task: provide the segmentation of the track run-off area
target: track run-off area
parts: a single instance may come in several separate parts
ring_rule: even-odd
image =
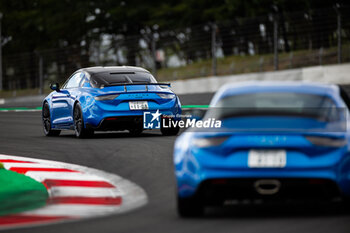
[[[93,218],[83,218],[78,221],[70,221],[49,225],[34,226],[27,228],[7,229],[6,232],[25,232],[47,233],[76,232],[83,233],[108,232],[112,233],[121,232],[162,232],[196,232],[200,233],[207,232],[223,233],[232,232],[267,232],[271,233],[292,232],[324,233],[337,232],[349,232],[350,226],[350,211],[346,210],[341,204],[321,204],[250,206],[251,205],[209,210],[205,217],[190,219],[183,219],[178,217],[176,211],[175,179],[173,165],[173,147],[176,136],[165,137],[156,131],[146,131],[139,137],[132,137],[127,133],[122,132],[112,133],[97,133],[93,139],[76,139],[73,131],[64,132],[58,137],[45,137],[42,132],[40,112],[0,112],[0,154],[13,155],[29,158],[47,160],[79,165],[102,171],[111,174],[115,174],[130,181],[143,189],[147,195],[148,203],[132,210],[121,213],[116,212],[109,215],[97,216]],[[182,103],[188,105],[195,104],[206,105],[210,99],[211,94],[202,94],[185,96],[181,98]],[[37,103],[33,107],[38,107]]]

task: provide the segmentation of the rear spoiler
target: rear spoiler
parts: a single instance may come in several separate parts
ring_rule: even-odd
[[[169,83],[125,83],[121,84],[111,84],[107,86],[103,86],[104,89],[104,87],[115,86],[124,86],[124,91],[127,92],[127,90],[126,86],[139,85],[145,85],[146,87],[146,91],[148,91],[148,87],[149,85],[153,85],[154,87],[154,85],[165,86],[171,87],[171,84]]]

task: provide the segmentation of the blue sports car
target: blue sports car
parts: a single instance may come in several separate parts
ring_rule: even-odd
[[[333,200],[335,198],[347,200],[350,196],[350,172],[349,133],[348,118],[350,102],[346,93],[340,86],[297,82],[250,82],[244,83],[227,85],[221,88],[212,99],[209,109],[203,119],[214,118],[222,121],[221,129],[204,129],[188,130],[178,137],[175,144],[174,155],[175,172],[177,180],[177,202],[179,216],[194,216],[202,214],[205,206],[238,204],[248,200],[251,203],[283,200],[287,201],[311,199]]]
[[[154,119],[162,120],[160,116],[167,116],[167,120],[176,120],[176,116],[181,114],[181,105],[179,99],[170,89],[170,84],[166,83],[157,83],[153,75],[143,68],[121,66],[123,67],[93,67],[81,69],[73,73],[61,87],[56,83],[49,86],[53,91],[44,99],[42,107],[42,118],[44,134],[47,136],[58,136],[62,130],[74,130],[77,137],[82,138],[92,136],[95,131],[110,131],[127,130],[133,135],[137,135],[141,134],[145,127],[143,120],[145,113],[151,113],[156,111]],[[165,128],[161,127],[161,123],[155,128],[160,128],[163,135],[175,135],[179,132],[179,127],[169,127]]]

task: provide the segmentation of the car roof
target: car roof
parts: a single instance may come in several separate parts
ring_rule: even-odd
[[[98,73],[111,72],[142,72],[151,73],[145,69],[140,67],[130,66],[97,66],[95,67],[89,67],[80,69],[79,71],[84,71],[90,74],[91,75]]]
[[[228,96],[244,94],[264,92],[288,92],[309,94],[324,95],[332,97],[338,99],[339,95],[339,88],[337,85],[316,83],[312,82],[294,81],[250,81],[248,82],[241,82],[231,83],[227,84],[220,88],[211,101],[211,105],[216,105],[217,101]]]

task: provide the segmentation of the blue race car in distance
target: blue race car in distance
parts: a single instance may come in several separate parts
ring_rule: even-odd
[[[213,98],[204,119],[214,117],[222,121],[222,126],[220,130],[194,130],[185,132],[177,138],[174,150],[174,162],[177,181],[177,205],[179,215],[184,217],[202,215],[205,206],[241,203],[242,200],[249,200],[253,203],[257,201],[306,200],[329,200],[340,197],[346,200],[350,197],[350,179],[349,126],[347,125],[350,101],[347,95],[339,86],[296,82],[250,82],[238,84],[232,84],[222,87]]]
[[[158,83],[151,73],[142,68],[136,67],[120,66],[122,67],[93,67],[80,69],[73,73],[67,80],[61,88],[57,83],[50,86],[53,91],[44,99],[42,107],[42,118],[44,133],[47,136],[58,136],[62,130],[74,130],[77,137],[82,138],[92,136],[95,131],[112,131],[127,130],[133,135],[138,135],[142,133],[143,129],[143,114],[147,111],[157,111],[157,114],[162,114],[168,116],[175,116],[181,113],[181,106],[179,98],[170,90],[170,84],[164,83]],[[175,135],[179,132],[179,127],[160,128],[163,135]]]

